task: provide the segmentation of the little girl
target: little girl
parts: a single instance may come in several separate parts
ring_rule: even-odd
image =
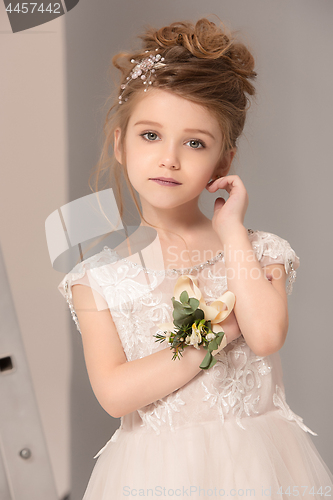
[[[172,497],[199,499],[206,497],[252,497],[280,499],[295,496],[311,499],[332,495],[333,477],[307,434],[314,434],[289,407],[285,399],[279,351],[285,341],[288,329],[287,294],[291,292],[300,260],[287,241],[271,233],[246,229],[243,223],[248,204],[247,191],[239,176],[228,174],[244,124],[249,97],[254,95],[254,60],[247,48],[224,29],[203,18],[195,23],[174,23],[157,31],[147,30],[143,37],[143,50],[115,55],[113,63],[123,73],[118,96],[107,115],[105,130],[106,137],[97,177],[108,164],[108,149],[113,145],[115,160],[109,178],[115,179],[120,215],[124,215],[121,176],[125,179],[141,217],[140,227],[126,242],[115,249],[108,247],[77,265],[61,282],[59,289],[70,305],[74,321],[82,335],[86,364],[93,390],[102,407],[113,417],[121,417],[121,425],[101,451],[83,500],[119,500],[125,497]],[[206,314],[212,314],[213,332],[224,331],[222,342],[212,353],[216,363],[205,369],[200,367],[208,352],[197,329],[189,338],[180,356],[174,359],[170,344],[156,341],[159,334],[173,331],[164,324],[173,325],[173,296],[179,301],[179,292],[185,289],[198,299]],[[212,221],[199,210],[198,199],[205,188],[211,193],[225,189],[230,197],[216,199]],[[227,304],[226,296],[235,298],[235,303]]]

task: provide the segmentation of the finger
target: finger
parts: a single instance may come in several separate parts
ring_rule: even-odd
[[[211,180],[208,184],[207,183],[206,189],[211,192],[215,192],[217,189],[221,189],[222,184],[221,182],[223,178],[222,177],[220,178]]]
[[[224,198],[217,198],[215,201],[214,207],[214,211],[216,211],[222,208],[224,205],[226,203]]]
[[[218,178],[209,182],[206,187],[209,192],[214,192],[218,190],[219,189],[224,189],[229,193],[230,193],[232,189],[238,186],[240,187],[244,187],[243,183],[238,175],[229,175],[227,176]]]
[[[207,182],[206,189],[209,190],[209,188],[219,179],[211,179],[208,183]]]

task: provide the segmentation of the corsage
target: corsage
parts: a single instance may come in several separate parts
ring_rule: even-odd
[[[153,336],[160,342],[167,341],[174,353],[172,359],[180,358],[185,347],[190,346],[194,346],[197,350],[201,344],[208,352],[204,359],[200,365],[200,369],[210,369],[216,362],[215,355],[227,345],[227,340],[224,332],[220,324],[230,315],[235,303],[235,296],[231,291],[227,291],[209,306],[205,303],[200,290],[197,285],[197,279],[187,275],[181,275],[177,281],[174,290],[174,297],[172,297],[173,307],[173,323],[166,323],[158,325],[160,330],[163,331],[164,335],[159,333]]]

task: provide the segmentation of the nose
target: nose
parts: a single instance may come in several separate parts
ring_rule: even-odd
[[[159,162],[159,166],[174,170],[178,170],[180,167],[180,162],[179,157],[176,146],[172,144],[166,144],[162,152],[162,154]]]

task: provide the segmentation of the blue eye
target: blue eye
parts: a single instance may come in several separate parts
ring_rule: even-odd
[[[155,141],[158,137],[156,133],[151,132],[147,132],[143,134],[140,135],[144,138],[149,141]]]
[[[186,144],[189,144],[192,149],[200,149],[205,147],[205,146],[201,141],[197,140],[191,140]]]

